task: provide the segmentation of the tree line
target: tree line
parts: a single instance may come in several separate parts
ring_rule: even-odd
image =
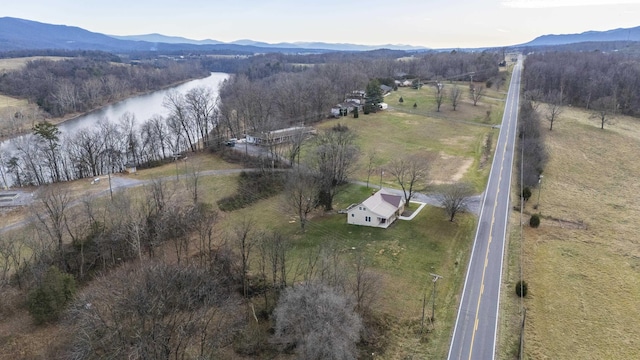
[[[4,73],[0,80],[0,92],[9,96],[27,99],[38,106],[52,117],[60,117],[71,113],[86,112],[103,105],[127,98],[134,94],[156,90],[186,80],[205,76],[209,73],[196,61],[188,61],[178,62],[167,58],[144,62],[125,64],[103,56],[84,56],[58,60],[41,59],[29,61],[24,68]]]
[[[605,111],[611,114],[616,113],[633,116],[640,116],[640,63],[637,56],[615,52],[607,53],[599,51],[585,52],[546,52],[530,54],[525,58],[523,78],[524,89],[529,98],[536,100],[542,100],[549,96],[554,97],[559,97],[563,104],[599,111]]]
[[[34,125],[32,136],[25,136],[9,141],[13,150],[0,153],[0,174],[4,184],[14,184],[18,186],[37,185],[97,176],[122,171],[128,166],[152,166],[177,157],[184,151],[198,151],[222,143],[218,126],[218,113],[212,88],[199,87],[190,90],[184,95],[177,92],[169,92],[165,98],[163,105],[170,113],[166,117],[155,115],[148,119],[138,120],[132,113],[126,113],[116,121],[109,119],[100,120],[94,127],[81,129],[70,136],[60,132],[57,126],[45,121]]]
[[[393,86],[393,79],[418,78],[422,81],[453,80],[473,80],[479,82],[501,83],[502,79],[497,66],[500,60],[498,54],[488,52],[470,53],[452,51],[448,53],[431,53],[415,55],[407,59],[398,58],[405,52],[384,52],[385,56],[372,59],[351,54],[323,54],[304,57],[272,54],[247,58],[237,74],[223,84],[220,93],[221,101],[220,110],[221,118],[232,137],[240,137],[242,133],[268,131],[303,124],[310,124],[327,117],[330,108],[343,101],[348,94],[355,90],[364,90],[372,81]],[[318,63],[311,63],[310,57],[316,59]]]

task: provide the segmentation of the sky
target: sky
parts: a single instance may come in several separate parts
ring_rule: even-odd
[[[111,35],[138,35],[154,33],[197,40],[210,39],[226,42],[243,39],[272,43],[287,42],[311,42],[346,43],[368,45],[402,44],[435,48],[466,48],[508,46],[527,42],[541,35],[554,34],[571,34],[594,30],[600,31],[640,26],[640,0],[347,0],[55,0],[18,0],[7,2],[0,7],[0,16],[9,16],[53,24],[76,26],[91,31]]]

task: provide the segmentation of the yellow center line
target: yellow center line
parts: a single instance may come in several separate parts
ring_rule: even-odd
[[[495,215],[497,208],[498,198],[500,191],[500,186],[498,186],[494,203],[488,239],[484,265],[481,279],[480,290],[478,298],[473,331],[472,334],[471,343],[469,349],[469,355],[468,359],[472,360],[472,355],[476,332],[478,328],[479,320],[478,314],[480,309],[481,301],[484,289],[484,283],[486,271],[488,264],[488,259],[490,246],[495,220]],[[504,144],[502,160],[500,168],[498,184],[500,184],[504,167],[504,163],[505,157],[511,125],[511,121],[509,120]],[[511,111],[513,108],[513,102],[511,102]]]

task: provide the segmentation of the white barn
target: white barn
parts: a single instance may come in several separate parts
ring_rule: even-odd
[[[347,220],[348,224],[386,228],[390,226],[404,210],[404,202],[402,196],[393,194],[382,189],[361,203],[351,208],[347,211]]]

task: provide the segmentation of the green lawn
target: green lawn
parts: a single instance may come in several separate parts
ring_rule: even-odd
[[[375,272],[381,276],[376,313],[390,315],[389,348],[386,354],[382,355],[385,359],[401,359],[411,355],[419,358],[440,359],[446,357],[450,335],[457,311],[458,295],[461,289],[476,222],[475,216],[464,214],[451,223],[442,209],[426,206],[413,221],[396,221],[389,229],[382,229],[346,224],[346,214],[316,212],[307,225],[306,232],[302,233],[294,214],[287,211],[282,198],[277,196],[257,203],[249,208],[236,211],[225,215],[227,220],[221,226],[230,231],[232,224],[243,218],[252,218],[257,228],[267,228],[276,229],[289,235],[293,242],[289,255],[292,268],[305,261],[309,255],[323,246],[330,246],[348,259],[354,259],[357,254],[363,254]],[[432,284],[430,273],[437,273],[445,277],[437,283],[436,314],[435,328],[428,326],[429,333],[421,337],[420,329],[423,295],[431,300]],[[359,202],[371,194],[372,189],[356,185],[348,185],[336,198],[335,209],[343,208],[354,202]],[[427,310],[427,318],[431,310],[430,305]]]

